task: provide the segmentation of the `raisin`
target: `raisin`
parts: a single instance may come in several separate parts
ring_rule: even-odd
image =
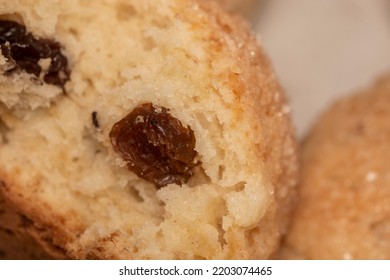
[[[0,21],[0,44],[4,44],[8,41],[11,43],[15,43],[17,40],[17,38],[25,37],[26,31],[25,27],[21,25],[11,21],[6,21],[2,20],[4,21]]]
[[[16,71],[21,70],[38,77],[41,75],[42,69],[38,60],[50,58],[51,62],[47,71],[43,77],[44,83],[55,85],[64,89],[64,84],[69,80],[70,72],[68,68],[68,59],[62,54],[60,44],[54,41],[46,39],[37,39],[33,37],[31,33],[27,33],[26,28],[22,25],[12,21],[0,20],[0,46],[2,53],[10,62],[14,64],[13,68],[9,69],[5,74],[11,74]]]
[[[97,112],[95,111],[94,110],[91,114],[92,124],[93,124],[95,128],[99,128],[100,127],[97,117]]]
[[[154,184],[159,188],[171,183],[181,184],[186,183],[193,174],[193,169],[197,164],[195,160],[197,153],[195,150],[195,138],[193,130],[190,127],[184,128],[180,121],[167,112],[170,111],[163,107],[156,107],[151,103],[145,103],[137,107],[125,117],[114,125],[109,134],[114,149],[122,158],[127,164],[129,170],[134,172],[139,176]]]

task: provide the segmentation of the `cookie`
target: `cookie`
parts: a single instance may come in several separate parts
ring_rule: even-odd
[[[28,80],[39,93],[38,102],[35,93],[26,89],[1,96],[0,193],[4,201],[13,206],[13,211],[30,221],[28,233],[53,258],[96,259],[237,259],[270,258],[278,247],[288,224],[290,211],[294,204],[297,175],[296,144],[286,98],[277,82],[269,62],[244,21],[225,12],[216,4],[189,0],[147,1],[122,0],[78,1],[43,1],[0,1],[0,17],[19,24],[18,30],[33,43],[25,47],[37,53],[43,43],[55,47],[48,57],[15,56],[12,52],[3,53],[3,60],[15,69],[1,77],[17,87]],[[36,63],[41,67],[38,75],[23,68],[24,61]],[[12,50],[13,41],[2,40],[2,50]],[[48,74],[60,82],[50,84],[44,78]],[[2,93],[7,89],[0,84]]]
[[[260,0],[217,0],[223,7],[229,11],[234,12],[236,12],[244,15],[248,15],[258,2],[262,1]]]
[[[390,155],[390,109],[388,105],[390,101],[390,76],[386,77],[371,88],[358,92],[335,103],[318,121],[303,143],[302,168],[302,180],[299,186],[299,203],[293,219],[292,226],[286,239],[286,246],[283,258],[318,259],[390,259],[390,180],[387,162]]]

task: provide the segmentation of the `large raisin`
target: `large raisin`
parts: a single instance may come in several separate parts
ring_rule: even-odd
[[[14,66],[6,73],[10,74],[16,71],[21,70],[39,77],[42,71],[42,68],[39,64],[39,60],[50,58],[50,65],[43,77],[44,83],[51,84],[64,88],[64,84],[69,80],[70,72],[68,68],[68,62],[66,57],[62,54],[60,44],[54,41],[46,39],[37,39],[33,37],[31,33],[27,33],[24,26],[16,22],[4,20],[0,20],[0,46],[2,53]]]
[[[195,138],[194,133],[190,127],[184,128],[180,121],[168,113],[168,109],[161,107],[156,107],[149,103],[145,103],[137,107],[124,118],[115,124],[112,128],[109,135],[114,149],[123,159],[127,164],[128,168],[139,176],[150,182],[154,183],[157,187],[161,187],[171,183],[182,184],[188,181],[193,173],[193,169],[197,163],[195,161],[197,153],[195,150]]]

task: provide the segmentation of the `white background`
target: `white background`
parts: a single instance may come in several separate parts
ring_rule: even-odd
[[[336,99],[368,86],[390,69],[390,0],[257,0],[261,3],[254,18],[254,25],[271,59],[282,84],[289,97],[295,122],[299,137],[305,135],[315,119]]]
[[[376,279],[374,280],[390,279],[390,261],[0,261],[0,277],[7,280],[20,279],[56,280],[89,279],[97,280],[138,279],[205,279],[211,280],[216,279],[298,279],[323,280],[336,279]],[[125,267],[134,268],[138,267],[149,268],[157,268],[161,267],[169,269],[175,266],[181,269],[190,268],[202,268],[209,271],[209,273],[199,276],[119,276],[119,269]],[[220,266],[239,267],[237,266],[272,267],[272,275],[268,276],[254,275],[238,276],[240,275],[220,276],[212,275],[213,267],[218,267]]]

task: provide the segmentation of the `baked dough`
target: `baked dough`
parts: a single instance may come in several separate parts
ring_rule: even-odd
[[[249,15],[250,13],[257,3],[261,1],[262,0],[217,0],[223,7],[229,11],[239,13],[245,15]]]
[[[70,75],[59,92],[55,84],[52,92],[43,81],[21,70],[3,77],[10,84],[20,85],[19,74],[39,89],[39,102],[29,90],[9,93],[19,95],[13,103],[3,96],[0,106],[1,127],[0,162],[1,196],[15,211],[30,221],[28,232],[53,258],[99,259],[235,259],[268,258],[275,252],[286,229],[294,202],[297,176],[296,145],[286,99],[277,82],[268,61],[245,22],[224,12],[217,4],[189,0],[145,1],[125,0],[8,1],[0,0],[0,15],[16,17],[36,39],[49,39],[60,44],[62,53],[67,57]],[[163,162],[154,161],[153,165],[173,169],[162,182],[150,180],[149,170],[131,171],[139,163],[125,160],[123,154],[135,152],[115,149],[117,139],[111,131],[115,125],[136,109],[151,103],[157,120],[150,120],[125,146],[135,142],[139,157],[150,163],[150,157],[164,158]],[[180,146],[191,151],[190,143],[172,140],[169,127],[173,124],[189,134],[193,133],[195,155],[176,181],[168,179],[185,161],[173,151]],[[140,125],[152,115],[134,117],[134,125]],[[149,136],[148,124],[159,129]],[[171,116],[164,123],[163,112]],[[0,84],[0,93],[7,89]],[[185,137],[179,132],[177,139]]]
[[[302,166],[302,180],[299,186],[299,203],[286,241],[286,245],[283,251],[283,258],[315,259],[390,259],[390,180],[388,162],[390,155],[390,74],[372,87],[336,102],[319,120],[303,143]]]

